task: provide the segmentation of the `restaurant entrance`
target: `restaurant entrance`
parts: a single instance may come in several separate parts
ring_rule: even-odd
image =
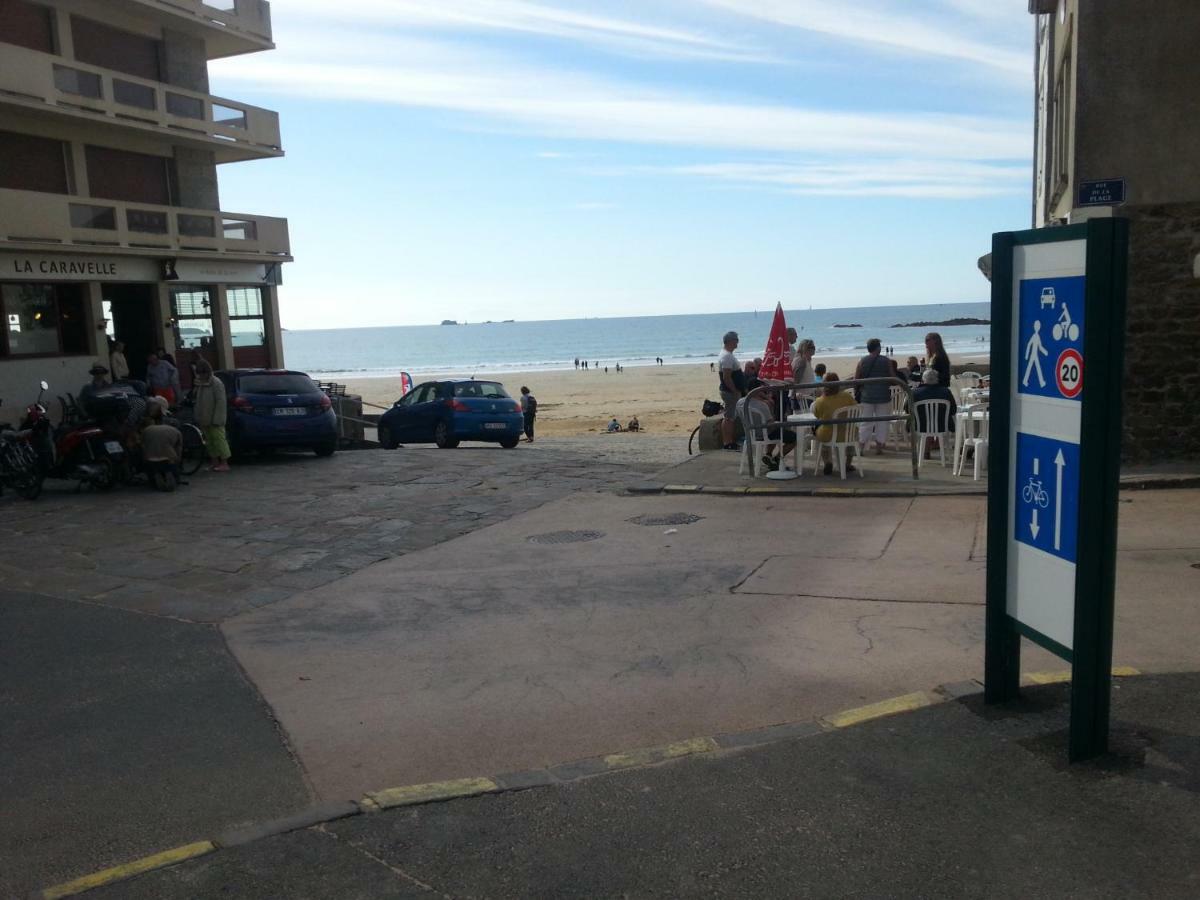
[[[156,300],[156,286],[148,284],[104,283],[102,287],[103,313],[108,322],[108,334],[111,339],[123,343],[131,377],[144,380],[148,355],[161,345],[155,323],[154,308]]]

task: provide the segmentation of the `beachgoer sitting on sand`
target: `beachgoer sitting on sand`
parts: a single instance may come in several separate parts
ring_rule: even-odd
[[[606,427],[606,432],[611,433],[616,432],[620,432],[622,429],[620,424],[616,417],[613,417]]]
[[[819,419],[832,419],[838,409],[855,405],[856,401],[851,393],[834,386],[827,386],[822,388],[821,396],[814,401],[811,412]],[[835,438],[833,425],[820,425],[816,431],[816,440],[822,444],[823,473],[830,476],[833,470],[831,449],[829,445]],[[836,437],[839,442],[852,440],[853,425],[839,425]],[[840,380],[836,373],[830,372],[824,376],[824,382],[836,382]],[[847,462],[847,472],[854,471],[854,467]],[[848,456],[854,452],[849,448],[845,448]]]
[[[626,430],[632,432],[636,432],[640,431],[640,424],[637,417],[633,416],[630,421],[626,427]]]

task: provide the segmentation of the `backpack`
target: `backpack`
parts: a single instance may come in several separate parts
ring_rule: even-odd
[[[527,411],[530,415],[536,415],[537,411],[537,400],[532,394],[528,394]]]

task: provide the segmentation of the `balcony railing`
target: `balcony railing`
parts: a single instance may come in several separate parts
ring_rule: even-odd
[[[113,122],[163,129],[174,139],[198,140],[209,145],[222,161],[281,155],[279,117],[276,112],[68,60],[52,55],[6,44],[0,56],[0,102],[10,98],[55,106],[74,116],[82,112],[102,117]]]
[[[135,4],[177,17],[181,17],[206,28],[219,30],[226,40],[220,41],[217,56],[257,49],[263,49],[272,43],[272,32],[270,3],[265,0],[134,0]],[[240,36],[243,44],[248,41],[257,46],[234,46]]]
[[[110,248],[164,252],[198,251],[279,259],[291,257],[287,219],[134,203],[16,190],[0,190],[0,250],[8,244]]]

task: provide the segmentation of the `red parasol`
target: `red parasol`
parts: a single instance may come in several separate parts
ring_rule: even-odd
[[[770,380],[791,382],[793,375],[786,335],[786,323],[781,303],[777,306],[758,377],[765,381]]]

